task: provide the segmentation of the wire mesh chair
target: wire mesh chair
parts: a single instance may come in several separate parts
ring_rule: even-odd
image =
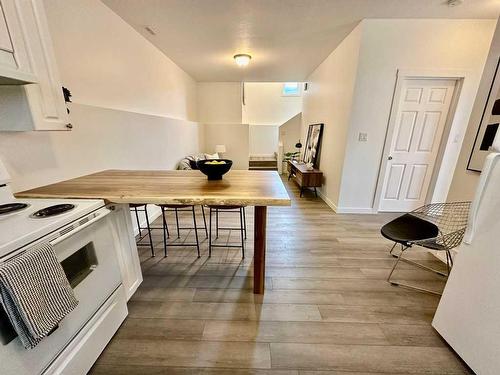
[[[453,260],[450,250],[458,246],[462,241],[466,229],[471,202],[436,203],[425,205],[395,219],[381,228],[381,234],[386,238],[395,242],[389,253],[398,259],[395,263],[387,279],[392,285],[401,286],[429,293],[441,295],[441,293],[420,287],[395,281],[390,278],[401,260],[444,277],[448,276],[453,265]],[[403,257],[403,253],[415,245],[438,251],[445,251],[446,257],[447,272],[445,273],[409,259]],[[399,255],[392,254],[398,243],[402,247]]]

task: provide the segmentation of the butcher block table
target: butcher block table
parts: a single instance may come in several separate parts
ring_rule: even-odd
[[[16,198],[72,198],[103,199],[109,203],[122,204],[138,203],[159,204],[220,205],[238,205],[255,206],[254,225],[254,293],[259,294],[264,293],[265,281],[265,262],[267,206],[289,206],[291,201],[278,173],[273,171],[260,171],[234,170],[227,173],[222,180],[208,181],[206,176],[197,170],[183,171],[110,170],[96,173],[17,193]]]

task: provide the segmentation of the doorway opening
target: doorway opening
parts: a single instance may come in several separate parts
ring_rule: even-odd
[[[289,151],[288,139],[283,139],[287,134],[294,137],[294,144],[298,142],[300,135],[300,123],[295,134],[292,130],[292,126],[288,123],[302,111],[302,96],[304,88],[302,82],[244,82],[242,93],[242,122],[249,125],[249,169],[256,170],[281,170],[283,155]]]

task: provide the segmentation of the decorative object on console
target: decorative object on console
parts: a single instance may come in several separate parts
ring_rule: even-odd
[[[284,154],[284,156],[283,161],[296,160],[296,158],[300,156],[300,153],[298,152],[288,152]]]
[[[207,176],[209,180],[221,180],[223,175],[229,171],[232,165],[232,160],[226,159],[210,159],[206,160],[199,160],[197,163],[199,170]]]
[[[297,148],[297,151],[293,154],[297,154],[295,155],[300,158],[300,155],[301,149],[303,146],[299,138],[299,141],[295,144],[295,148]],[[294,159],[295,159],[295,157],[291,158]]]
[[[499,126],[500,120],[500,76],[499,72],[500,64],[500,60],[499,58],[487,98],[481,118],[471,154],[468,162],[467,169],[474,171],[481,172],[487,155],[492,151],[491,147]]]
[[[316,169],[319,164],[319,158],[323,125],[322,123],[319,124],[313,124],[309,126],[306,145],[303,157],[303,162],[307,164],[307,163],[311,163]]]

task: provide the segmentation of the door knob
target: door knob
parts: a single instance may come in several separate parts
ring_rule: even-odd
[[[390,156],[389,155],[388,160],[392,160],[393,158],[394,157]]]

